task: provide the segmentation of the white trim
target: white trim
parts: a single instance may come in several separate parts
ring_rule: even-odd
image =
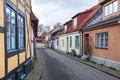
[[[71,35],[75,34],[79,34],[79,31],[75,31],[77,32],[74,32],[66,34],[60,35],[59,37]]]

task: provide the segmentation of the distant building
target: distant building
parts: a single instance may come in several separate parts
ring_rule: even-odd
[[[46,33],[44,31],[39,37],[38,35],[36,39],[37,43],[45,43],[45,41]]]

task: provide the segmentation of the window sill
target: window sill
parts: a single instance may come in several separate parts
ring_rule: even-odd
[[[27,50],[25,48],[21,48],[20,50],[19,48],[19,53],[25,52]]]
[[[24,49],[18,49],[14,50],[10,50],[6,53],[8,54],[7,57],[8,58],[16,55],[26,51],[25,47]]]
[[[80,48],[76,48],[74,49],[78,49]]]
[[[109,49],[107,48],[96,47],[96,49],[107,49],[105,50]]]
[[[10,53],[18,51],[18,49],[14,50],[8,50],[8,53]]]
[[[19,53],[18,50],[19,49],[15,50],[11,50],[7,52],[8,55],[7,56],[8,58],[14,56]]]

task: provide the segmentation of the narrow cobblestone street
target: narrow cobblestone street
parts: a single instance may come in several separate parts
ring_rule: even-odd
[[[43,72],[42,79],[40,80],[120,80],[116,78],[105,73],[90,67],[84,64],[74,60],[61,54],[57,53],[54,51],[44,47],[40,47],[38,51],[39,51],[41,59],[43,63]]]

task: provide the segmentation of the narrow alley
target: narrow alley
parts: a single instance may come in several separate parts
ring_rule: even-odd
[[[120,80],[116,78],[100,71],[90,67],[84,64],[74,60],[70,58],[56,52],[50,49],[43,47],[45,46],[40,46],[39,50],[38,50],[42,61],[43,63],[43,72],[42,79],[40,80]]]

